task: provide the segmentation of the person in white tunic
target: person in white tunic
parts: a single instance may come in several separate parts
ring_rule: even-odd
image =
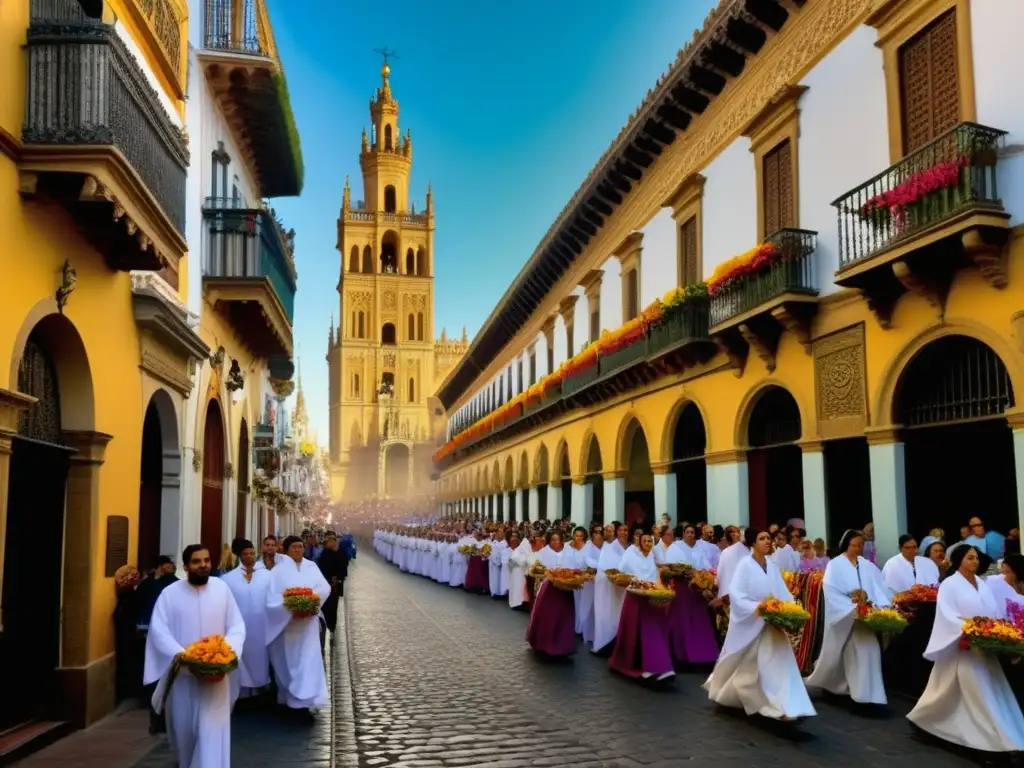
[[[509,554],[507,562],[509,570],[508,593],[509,608],[518,609],[526,602],[526,587],[525,580],[529,569],[534,559],[534,554],[531,543],[528,538],[520,538],[518,531],[512,531],[509,542]]]
[[[877,567],[861,555],[865,541],[863,533],[857,530],[847,530],[839,543],[839,555],[829,562],[823,578],[825,605],[825,625],[821,651],[812,674],[805,681],[809,689],[825,690],[837,695],[849,695],[853,701],[862,704],[886,705],[887,700],[882,674],[881,648],[877,634],[856,621],[858,606],[867,602],[879,608],[890,604],[889,592]]]
[[[660,532],[660,537],[653,549],[654,559],[657,565],[662,565],[667,563],[666,556],[669,549],[675,541],[674,529],[667,526]]]
[[[882,576],[886,586],[892,594],[905,591],[916,585],[938,585],[940,580],[939,572],[937,566],[929,559],[918,555],[918,545],[916,539],[909,535],[904,535],[899,538],[899,546],[900,552],[889,559],[882,568]]]
[[[602,545],[595,578],[594,599],[594,633],[592,651],[597,654],[606,649],[617,636],[620,615],[625,594],[625,590],[609,581],[605,573],[608,569],[619,569],[623,557],[629,546],[629,529],[627,525],[620,523],[615,526],[615,539]]]
[[[262,542],[262,552],[260,558],[254,567],[257,570],[271,570],[287,557],[277,551],[277,538],[273,535],[267,535]]]
[[[584,583],[581,591],[582,595],[577,610],[583,615],[579,622],[581,628],[580,632],[587,647],[592,647],[594,636],[594,606],[595,584],[594,580],[589,580]],[[603,528],[598,524],[591,527],[590,541],[585,544],[583,551],[583,567],[597,571],[603,544]]]
[[[181,768],[222,768],[230,765],[231,677],[237,674],[236,670],[221,682],[202,682],[184,670],[172,677],[174,662],[188,645],[211,635],[221,635],[241,660],[246,637],[246,628],[242,615],[228,586],[218,578],[210,578],[212,566],[209,550],[201,545],[190,545],[184,550],[183,561],[187,576],[165,588],[157,599],[150,622],[145,651],[144,684],[148,685],[159,681],[152,701],[155,712],[166,711],[168,740]]]
[[[745,559],[750,553],[750,549],[745,545],[744,541],[740,540],[731,545],[722,552],[719,559],[719,563],[716,573],[716,579],[718,587],[717,597],[712,604],[717,606],[726,602],[730,591],[732,578],[739,563]]]
[[[1024,611],[1024,559],[1024,555],[1014,553],[1006,555],[1000,565],[1000,573],[986,577],[986,582],[999,604],[1007,606],[1008,613],[1010,604],[1014,604],[1020,608],[1016,610]]]
[[[331,594],[331,587],[315,563],[303,558],[302,542],[298,537],[290,536],[284,542],[290,561],[282,563],[273,569],[271,582],[267,594],[267,641],[278,688],[278,702],[296,710],[310,710],[324,707],[328,700],[325,671],[321,650],[318,617],[296,618],[284,605],[283,593],[291,587],[309,587],[320,597],[321,606]]]
[[[254,695],[270,683],[270,671],[266,637],[266,599],[271,580],[271,570],[256,570],[256,552],[251,542],[244,540],[240,554],[241,566],[228,572],[222,579],[229,587],[242,615],[246,629],[245,643],[237,672],[230,676],[233,703],[236,699]]]
[[[977,617],[1004,618],[1005,606],[999,605],[985,581],[977,576],[981,559],[979,552],[973,545],[962,544],[950,550],[951,574],[939,586],[935,620],[924,658],[934,662],[927,686],[915,707],[907,716],[910,721],[923,730],[941,739],[972,749],[989,752],[1024,751],[1024,716],[996,657],[960,649],[963,619]]]
[[[778,567],[768,557],[771,547],[771,538],[768,532],[754,528],[744,530],[744,544],[752,549],[751,555],[738,561],[728,586],[731,610],[729,627],[721,653],[711,675],[704,685],[711,700],[722,706],[741,708],[749,715],[760,715],[771,719],[788,720],[816,715],[801,677],[789,638],[784,632],[769,626],[757,612],[760,603],[771,596],[784,601],[793,600]]]

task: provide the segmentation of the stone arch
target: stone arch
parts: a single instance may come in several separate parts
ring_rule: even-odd
[[[534,479],[534,485],[547,484],[551,476],[550,473],[549,457],[546,445],[542,442],[538,449],[533,463],[534,467],[533,475]]]
[[[516,487],[522,489],[529,488],[530,468],[530,463],[527,451],[525,449],[520,453],[519,467],[519,471],[516,482]]]
[[[552,457],[552,462],[550,476],[551,478],[560,480],[571,479],[571,461],[569,457],[569,449],[567,440],[563,436],[557,444]]]
[[[363,249],[362,266],[361,272],[366,273],[374,273],[374,265],[373,252],[371,247],[368,243]]]
[[[29,337],[44,346],[54,364],[61,406],[61,430],[92,432],[95,428],[95,399],[91,369],[84,343],[75,325],[64,315],[58,312],[55,299],[50,297],[40,301],[27,313],[15,338],[12,353],[9,376],[10,388],[17,388],[20,365]]]
[[[641,430],[646,441],[651,433],[640,414],[634,411],[629,411],[624,416],[617,429],[614,459],[615,465],[609,469],[624,471],[629,468],[630,452],[633,439],[637,429]]]
[[[498,492],[502,490],[502,481],[499,461],[498,461],[497,457],[494,461],[491,475],[492,489],[493,491]]]
[[[505,468],[503,482],[503,489],[507,491],[512,490],[515,486],[514,460],[511,454],[506,456],[505,463]]]
[[[173,555],[179,549],[181,461],[178,416],[174,401],[165,389],[157,388],[151,396],[144,413],[140,478],[139,520],[137,527],[137,558],[140,570],[154,566],[160,554]]]
[[[747,392],[742,400],[738,410],[733,439],[735,448],[748,448],[748,438],[750,418],[758,402],[765,393],[773,388],[781,389],[788,393],[796,404],[799,413],[802,439],[807,428],[811,421],[808,417],[808,410],[791,389],[781,382],[775,379],[764,379],[758,383]],[[709,424],[705,420],[705,425]]]
[[[405,257],[405,275],[416,275],[415,256],[413,248],[409,247],[407,250]]]
[[[875,398],[871,415],[872,426],[879,427],[894,426],[893,417],[897,390],[901,376],[912,360],[930,343],[951,336],[966,336],[987,345],[1001,360],[1006,367],[1014,393],[1018,395],[1024,391],[1024,365],[1019,354],[1000,335],[984,324],[968,318],[946,318],[945,322],[938,322],[924,330],[906,344],[886,365]]]
[[[360,254],[358,245],[353,245],[351,251],[349,259],[348,271],[351,273],[359,273],[360,269]]]
[[[427,259],[426,250],[424,246],[420,246],[417,251],[416,256],[416,273],[418,276],[425,277],[429,276],[429,269]]]
[[[670,408],[661,440],[661,455],[666,462],[676,458],[673,454],[674,435],[683,412],[690,405],[694,406],[699,414],[704,425],[705,439],[705,453],[712,453],[711,436],[708,427],[709,422],[706,411],[699,401],[688,395],[683,395]]]
[[[599,440],[596,434],[588,430],[583,439],[580,457],[579,470],[578,475],[585,476],[601,472],[604,468],[604,459]]]

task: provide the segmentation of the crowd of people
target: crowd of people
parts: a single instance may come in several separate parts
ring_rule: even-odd
[[[909,534],[899,538],[899,553],[878,564],[872,524],[845,532],[830,553],[821,539],[809,541],[800,519],[761,529],[684,523],[673,528],[665,515],[657,525],[613,523],[582,528],[566,520],[510,523],[447,519],[411,525],[381,524],[373,532],[374,551],[404,572],[508,602],[509,608],[529,612],[526,641],[535,652],[548,657],[567,657],[582,647],[608,658],[609,669],[657,688],[672,685],[677,670],[704,666],[710,673],[703,687],[715,703],[779,721],[798,721],[816,714],[810,693],[825,692],[852,700],[860,708],[886,707],[888,688],[897,688],[918,698],[908,720],[924,731],[959,746],[986,752],[1024,751],[1024,720],[1018,698],[1024,687],[1018,665],[1005,664],[998,655],[965,652],[964,621],[971,618],[1012,619],[1024,631],[1024,564],[1016,528],[1007,537],[986,529],[980,518],[972,518],[948,548],[944,531],[933,530],[919,541]],[[915,589],[931,595],[899,615],[907,631],[883,635],[862,620],[868,611],[883,610]],[[798,632],[782,632],[764,618],[766,600],[802,604],[806,622]]]
[[[248,540],[239,538],[223,550],[216,564],[207,546],[196,544],[186,547],[181,557],[185,577],[179,580],[174,559],[164,556],[142,579],[134,567],[126,566],[116,574],[119,678],[128,686],[140,686],[151,707],[151,731],[165,730],[180,766],[230,766],[230,723],[233,710],[241,699],[259,705],[274,702],[285,712],[312,723],[316,711],[328,705],[328,691],[323,656],[328,636],[334,638],[339,604],[350,564],[356,557],[356,541],[349,532],[339,536],[329,529],[321,536],[308,530],[302,536],[264,537],[259,550]],[[185,657],[196,647],[208,647],[210,664],[229,664],[230,670],[223,676],[198,674]],[[287,596],[292,593],[308,596],[314,609],[302,614],[292,609]]]

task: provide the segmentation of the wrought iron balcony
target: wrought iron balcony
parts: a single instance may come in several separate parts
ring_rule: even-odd
[[[971,123],[962,123],[831,203],[838,210],[839,266],[838,276],[861,263],[939,230],[945,225],[975,213],[1005,215],[996,185],[998,148],[1007,132]]]
[[[709,342],[709,301],[705,299],[689,299],[679,307],[667,309],[662,322],[654,326],[650,331],[647,342],[648,346],[647,353],[649,358],[654,359],[696,344],[705,344]]]
[[[297,279],[285,235],[270,211],[262,208],[241,208],[239,200],[208,198],[203,209],[206,237],[203,252],[203,284],[215,305],[224,307],[229,319],[254,353],[262,357],[281,355],[291,356],[292,350],[292,326]]]
[[[277,52],[265,0],[204,0],[204,36],[199,58],[216,99],[221,105],[234,134],[254,165],[261,194],[266,197],[295,196],[301,192],[304,174],[301,147],[284,75]]]
[[[189,156],[185,135],[171,120],[140,66],[111,23],[89,16],[77,0],[31,0],[27,36],[28,73],[27,98],[19,165],[23,195],[39,194],[60,201],[72,214],[82,232],[104,254],[111,267],[122,270],[174,268],[185,252],[185,187]]]
[[[818,294],[813,255],[816,248],[816,232],[785,228],[765,239],[774,244],[781,250],[778,262],[759,274],[739,279],[712,297],[710,301],[710,321],[713,331],[724,325],[740,321],[750,314],[769,310],[775,305],[784,301],[788,296],[814,297]]]

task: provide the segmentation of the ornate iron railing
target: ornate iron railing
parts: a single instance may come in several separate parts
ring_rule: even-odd
[[[839,257],[840,269],[892,247],[920,232],[971,208],[1002,210],[996,184],[998,149],[1006,132],[972,123],[962,123],[832,202],[838,213]]]
[[[205,25],[204,44],[207,49],[249,54],[260,56],[271,56],[273,48],[266,32],[260,13],[263,0],[205,0]]]
[[[689,342],[709,340],[709,304],[707,299],[690,299],[678,308],[666,309],[664,319],[650,330],[647,341],[647,356],[654,357],[661,355],[665,350]]]
[[[268,210],[239,208],[238,201],[218,198],[207,198],[203,211],[207,232],[207,241],[203,256],[203,276],[243,279],[268,279],[284,308],[289,321],[293,320],[296,288],[279,228]]]
[[[710,301],[710,325],[715,326],[787,293],[817,294],[814,253],[816,246],[816,232],[805,230],[785,228],[765,239],[779,247],[782,256],[777,262],[761,273],[738,280],[712,297]]]
[[[21,138],[26,145],[92,145],[117,147],[137,172],[180,234],[184,234],[186,201],[185,188],[189,154],[184,134],[171,121],[137,61],[119,37],[113,25],[88,16],[76,0],[30,0],[30,25],[27,32],[28,72],[26,115]]]

